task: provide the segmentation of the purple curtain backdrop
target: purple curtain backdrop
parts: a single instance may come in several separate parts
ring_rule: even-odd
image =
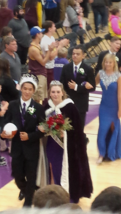
[[[17,4],[17,0],[8,0],[8,7],[13,10],[13,9]]]

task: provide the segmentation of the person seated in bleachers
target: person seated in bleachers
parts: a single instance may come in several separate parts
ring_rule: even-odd
[[[81,0],[75,0],[76,5],[75,6],[76,11],[78,16],[79,24],[80,28],[86,29],[85,28],[86,23],[85,20],[83,18],[84,14],[83,13],[83,9],[80,5]]]
[[[112,14],[110,14],[108,26],[109,26],[109,32],[112,37],[115,36],[116,36],[121,39],[121,23],[120,16],[120,12],[118,8],[115,8],[111,10],[110,13]]]
[[[53,184],[54,185],[48,185],[42,188],[37,190],[34,195],[33,199],[33,203],[35,207],[39,208],[48,207],[48,208],[57,207],[61,205],[66,204],[70,202],[70,197],[69,195],[61,186]]]
[[[81,29],[80,25],[80,22],[78,18],[78,11],[75,10],[75,5],[76,5],[74,0],[68,0],[68,5],[66,9],[66,13],[68,17],[68,19],[70,23],[70,28],[73,30],[71,31],[76,33]],[[80,34],[79,39],[81,44],[85,43],[84,42],[83,36],[81,35]]]
[[[121,211],[121,188],[114,186],[110,186],[112,187],[109,187],[104,190],[96,197],[92,203],[91,208],[91,210],[98,211],[107,212],[105,211],[116,213],[117,211],[117,213]]]
[[[54,79],[56,80],[60,80],[61,72],[64,65],[69,63],[70,62],[66,59],[67,55],[67,51],[68,52],[66,48],[64,47],[62,47],[62,48],[58,50],[58,56],[59,57],[55,58],[54,71]]]

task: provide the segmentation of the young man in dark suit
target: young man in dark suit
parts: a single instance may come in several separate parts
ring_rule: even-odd
[[[118,52],[121,47],[121,42],[119,38],[117,37],[112,37],[111,41],[110,42],[110,49],[105,51],[102,51],[99,55],[97,65],[95,69],[95,77],[99,71],[100,70],[102,69],[102,64],[104,56],[109,53],[113,54],[117,57],[116,58],[118,65],[120,73],[121,71],[121,53]]]
[[[25,206],[31,206],[36,183],[36,178],[37,168],[39,156],[39,139],[43,137],[43,133],[40,132],[37,127],[45,118],[44,110],[42,106],[34,101],[32,98],[33,93],[37,90],[37,85],[38,81],[36,76],[30,74],[26,74],[24,75],[23,75],[20,81],[21,92],[21,96],[20,99],[10,102],[8,110],[6,115],[5,124],[11,122],[16,125],[18,130],[17,131],[16,135],[14,137],[11,135],[7,135],[4,130],[1,135],[2,138],[12,139],[12,146],[11,150],[12,162],[12,174],[15,179],[16,184],[20,190],[19,199],[21,200],[25,197],[24,207]]]
[[[93,69],[87,65],[83,62],[84,57],[84,53],[82,49],[81,50],[78,46],[74,48],[72,54],[72,59],[73,61],[63,67],[61,76],[60,81],[63,83],[64,87],[65,90],[70,97],[74,102],[78,110],[80,115],[80,119],[82,124],[83,129],[84,129],[86,113],[88,110],[88,106],[89,92],[95,90],[95,81]]]

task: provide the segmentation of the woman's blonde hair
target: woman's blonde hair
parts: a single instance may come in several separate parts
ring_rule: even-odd
[[[118,67],[118,65],[116,59],[117,56],[113,55],[115,54],[106,54],[106,55],[103,60],[102,65],[103,70],[105,70],[105,62],[107,59],[111,59],[114,63],[113,73],[114,72],[115,72],[119,70]],[[118,58],[117,57],[117,59],[118,59]]]
[[[59,49],[58,52],[58,57],[61,58],[66,57],[68,52],[66,48],[64,47],[63,47]]]
[[[48,92],[49,97],[51,100],[50,94],[51,88],[54,86],[59,86],[61,89],[63,93],[62,101],[63,99],[64,101],[67,97],[67,95],[64,89],[63,85],[60,81],[54,80],[52,81],[51,81]]]

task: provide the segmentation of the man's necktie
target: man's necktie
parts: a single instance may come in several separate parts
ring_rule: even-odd
[[[23,103],[22,114],[24,117],[26,110],[26,103]]]
[[[77,75],[77,66],[75,66],[74,75],[75,79]]]
[[[23,103],[23,105],[21,117],[22,123],[24,127],[25,119],[24,121],[24,117],[26,110],[26,103]]]

